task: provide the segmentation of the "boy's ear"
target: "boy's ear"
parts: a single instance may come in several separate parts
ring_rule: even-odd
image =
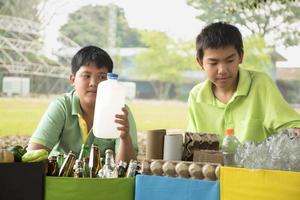
[[[70,82],[73,86],[74,85],[75,79],[75,75],[71,74],[69,77]]]
[[[243,51],[239,57],[240,57],[240,61],[239,64],[242,64],[244,55]]]
[[[203,69],[203,63],[201,59],[197,57],[197,61],[200,66],[200,67],[203,71],[204,67]]]

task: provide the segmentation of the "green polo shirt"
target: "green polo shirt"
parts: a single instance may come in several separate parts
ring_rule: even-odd
[[[105,149],[111,149],[114,151],[118,150],[119,144],[119,139],[106,139],[96,138],[92,132],[92,128],[88,134],[86,125],[83,119],[79,116],[82,116],[82,112],[80,106],[79,98],[74,90],[69,93],[64,94],[63,96],[59,97],[50,104],[47,110],[44,114],[37,128],[31,137],[30,142],[38,143],[52,149],[51,155],[55,155],[59,152],[66,154],[71,150],[78,155],[81,149],[82,144],[84,143],[89,145],[93,144],[97,144],[99,145],[101,157],[105,155]],[[135,122],[133,116],[128,107],[128,117],[131,137],[134,149],[138,152],[136,128]]]
[[[187,131],[194,132],[200,132],[215,133],[219,135],[221,140],[223,139],[225,130],[228,128],[234,128],[236,137],[242,142],[249,141],[259,142],[265,140],[267,137],[283,128],[287,128],[300,127],[300,115],[293,109],[289,105],[283,98],[273,81],[264,73],[245,70],[240,68],[239,71],[239,78],[237,90],[227,104],[220,102],[214,95],[212,91],[212,85],[211,81],[207,80],[202,83],[196,85],[190,92],[188,103],[188,126]]]

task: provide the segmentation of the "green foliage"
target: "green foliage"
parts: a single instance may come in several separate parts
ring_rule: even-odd
[[[11,16],[18,17],[34,21],[39,21],[38,14],[38,10],[37,8],[39,4],[42,0],[0,0],[0,14],[2,15],[6,15]]]
[[[253,35],[244,39],[244,59],[242,65],[241,63],[241,67],[247,69],[251,70],[258,71],[266,72],[266,67],[268,67],[273,66],[269,53],[267,46],[263,37],[257,35]]]
[[[158,98],[166,98],[167,95],[171,87],[171,84],[180,84],[183,80],[183,71],[190,69],[196,68],[196,62],[194,50],[194,44],[189,41],[175,41],[168,37],[165,33],[153,31],[149,32],[141,32],[143,42],[148,48],[140,53],[136,56],[134,61],[137,67],[135,72],[139,77],[140,79],[144,79],[152,81],[156,94]]]
[[[218,21],[225,21],[230,23],[239,25],[251,32],[253,34],[258,34],[264,37],[271,36],[274,38],[274,42],[278,44],[292,45],[298,44],[300,39],[300,33],[297,24],[299,23],[300,9],[300,5],[299,1],[287,0],[267,0],[263,1],[259,0],[231,0],[227,1],[219,0],[211,0],[207,1],[199,0],[187,0],[187,3],[191,6],[199,10],[198,18],[206,23],[210,23]],[[250,6],[256,2],[255,6]]]
[[[240,4],[242,7],[243,8],[248,8],[253,9],[258,8],[262,6],[267,2],[275,2],[279,3],[284,4],[291,2],[295,2],[297,0],[243,0],[245,1],[241,1]]]
[[[97,45],[103,47],[108,47],[109,45],[108,36],[109,38],[109,9],[115,5],[103,6],[99,5],[95,6],[88,5],[81,8],[75,12],[69,15],[69,20],[60,30],[62,33],[80,45],[84,46],[90,44]],[[136,29],[129,28],[127,20],[125,17],[124,10],[116,6],[116,47],[124,47],[143,46],[139,39],[139,35]]]

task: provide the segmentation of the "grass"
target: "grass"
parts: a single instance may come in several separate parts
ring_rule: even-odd
[[[155,129],[162,129],[160,128],[169,129],[177,128],[180,129],[185,129],[187,125],[187,107],[186,103],[182,102],[174,101],[136,101],[138,100],[128,103],[129,107],[130,107],[135,118],[138,130],[141,131]]]
[[[31,135],[34,131],[41,117],[47,108],[48,105],[53,98],[2,98],[0,100],[0,136],[15,135]],[[174,101],[159,101],[135,100],[128,103],[135,118],[138,131],[148,130],[162,128],[175,128],[184,129],[186,126],[186,118],[187,108],[185,103]]]
[[[31,135],[34,131],[42,115],[53,98],[0,98],[0,136],[13,135]],[[175,101],[165,101],[143,100],[133,100],[128,103],[135,118],[138,131],[143,131],[147,130],[164,128],[167,129],[185,129],[187,121],[186,117],[187,115],[187,108],[186,103]],[[300,112],[299,107],[296,111]]]

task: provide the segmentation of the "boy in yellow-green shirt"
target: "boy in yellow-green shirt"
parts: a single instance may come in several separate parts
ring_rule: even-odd
[[[244,54],[242,36],[239,30],[235,26],[221,22],[207,25],[196,38],[197,61],[201,67],[207,74],[207,80],[196,85],[190,92],[188,103],[188,126],[187,130],[191,132],[202,132],[215,133],[219,135],[222,140],[224,133],[227,128],[234,128],[236,137],[242,142],[247,141],[262,141],[272,134],[284,128],[294,128],[296,134],[300,136],[300,115],[293,109],[288,104],[283,98],[273,81],[264,73],[246,70],[238,67],[242,63]]]

